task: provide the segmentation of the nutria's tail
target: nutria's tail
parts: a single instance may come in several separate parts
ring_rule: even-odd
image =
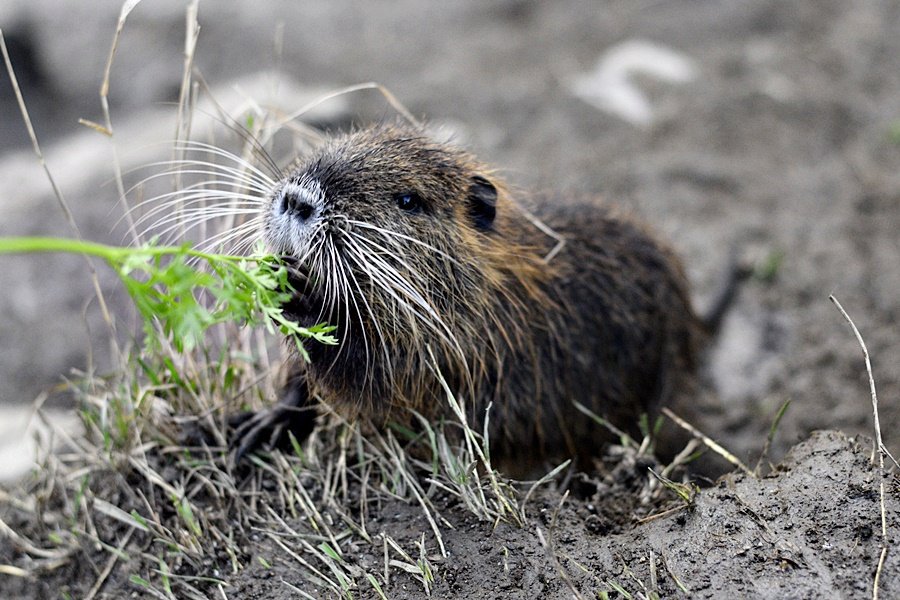
[[[699,319],[704,329],[710,336],[714,336],[719,332],[722,322],[732,305],[743,282],[751,276],[753,272],[752,267],[741,260],[741,244],[733,243],[729,252],[729,257],[718,288],[705,309],[699,312]]]

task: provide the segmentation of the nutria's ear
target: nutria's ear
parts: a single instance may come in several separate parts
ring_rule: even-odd
[[[474,176],[471,181],[468,198],[468,212],[476,228],[480,230],[487,231],[491,229],[496,215],[497,190],[493,184],[485,178],[480,176]]]

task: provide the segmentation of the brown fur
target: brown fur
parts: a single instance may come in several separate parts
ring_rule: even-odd
[[[391,420],[409,422],[411,408],[432,421],[449,416],[448,402],[435,374],[436,367],[467,410],[472,424],[480,432],[489,403],[492,455],[515,472],[536,460],[595,455],[610,435],[573,407],[576,400],[629,432],[635,432],[638,415],[653,412],[691,388],[701,331],[690,304],[684,274],[677,258],[644,225],[604,205],[549,200],[541,203],[536,216],[566,239],[565,247],[547,263],[544,258],[555,243],[528,219],[503,183],[469,153],[431,140],[409,126],[381,125],[332,138],[311,158],[299,162],[272,197],[267,236],[274,251],[300,258],[301,294],[287,309],[305,324],[326,320],[337,325],[338,347],[311,346],[312,363],[291,380],[350,418],[364,417],[379,425]],[[303,231],[311,237],[299,247],[284,233],[289,227],[278,213],[288,183],[321,192],[322,203]],[[421,199],[421,210],[409,212],[398,207],[396,197],[412,191]],[[490,213],[494,192],[496,217]]]

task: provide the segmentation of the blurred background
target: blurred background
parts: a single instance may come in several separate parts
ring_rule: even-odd
[[[669,240],[683,258],[700,306],[716,287],[734,243],[769,266],[744,286],[709,360],[718,400],[706,408],[706,430],[742,457],[755,456],[779,406],[789,398],[793,403],[780,430],[776,454],[816,427],[870,433],[871,409],[860,349],[828,296],[835,293],[853,317],[868,342],[882,402],[882,421],[889,446],[900,443],[900,342],[896,325],[900,302],[900,1],[792,0],[544,1],[528,0],[422,2],[277,1],[262,3],[217,0],[199,3],[200,30],[194,60],[195,74],[224,102],[266,101],[289,112],[327,91],[366,81],[383,83],[414,114],[451,133],[518,186],[559,198],[599,196],[639,213]],[[77,120],[103,121],[99,92],[121,5],[118,1],[3,0],[0,23],[45,158],[87,239],[123,243],[111,141]],[[77,370],[108,368],[107,334],[83,259],[67,256],[0,257],[0,407],[24,406]],[[186,3],[167,0],[143,0],[127,18],[112,69],[110,97],[115,146],[124,171],[168,156],[164,143],[175,137],[176,103],[184,66]],[[33,152],[4,68],[0,82],[0,235],[72,235]],[[375,91],[364,91],[329,102],[311,117],[320,126],[335,128],[396,115]],[[115,311],[130,314],[113,275],[97,265]]]

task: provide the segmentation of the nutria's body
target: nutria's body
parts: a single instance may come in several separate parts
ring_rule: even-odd
[[[677,258],[639,223],[607,207],[552,200],[540,203],[535,216],[565,239],[565,246],[548,261],[544,259],[557,242],[539,229],[490,170],[459,149],[432,141],[411,126],[383,125],[332,138],[310,159],[301,161],[273,192],[266,217],[266,238],[274,252],[295,258],[298,296],[286,309],[304,325],[326,320],[338,326],[339,346],[310,345],[311,362],[294,373],[285,396],[291,404],[303,404],[315,396],[349,417],[363,416],[379,425],[389,420],[409,421],[411,408],[433,421],[450,414],[438,371],[464,406],[479,432],[489,403],[492,455],[510,464],[540,458],[594,455],[610,436],[575,408],[573,400],[632,432],[641,413],[650,413],[688,388],[693,380],[701,327],[690,306],[684,274]]]

